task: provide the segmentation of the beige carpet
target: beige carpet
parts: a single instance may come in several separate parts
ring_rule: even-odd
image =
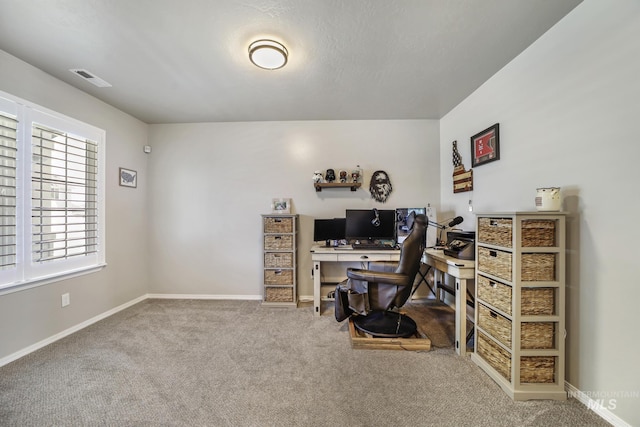
[[[311,306],[297,309],[266,307],[255,301],[170,300],[146,300],[14,362],[0,368],[0,426],[13,426],[338,426],[607,426],[605,422],[576,400],[514,402],[467,357],[457,357],[450,348],[425,351],[352,350],[345,322],[337,323],[332,316],[315,317]]]

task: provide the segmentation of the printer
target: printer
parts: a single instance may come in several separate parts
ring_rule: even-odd
[[[475,260],[475,231],[449,231],[447,234],[447,242],[443,250],[445,255],[464,260]]]

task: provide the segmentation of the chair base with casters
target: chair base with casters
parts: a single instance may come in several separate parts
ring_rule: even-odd
[[[355,328],[374,337],[387,338],[407,338],[416,335],[417,327],[415,321],[408,316],[394,311],[381,311],[374,311],[365,316],[354,316],[352,319]]]

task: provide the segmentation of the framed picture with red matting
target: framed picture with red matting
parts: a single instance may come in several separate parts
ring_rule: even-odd
[[[499,142],[499,125],[497,122],[496,124],[471,137],[471,144],[472,166],[473,167],[485,164],[500,159]]]

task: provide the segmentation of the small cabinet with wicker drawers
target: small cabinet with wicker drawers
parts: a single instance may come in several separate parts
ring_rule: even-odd
[[[476,269],[476,329],[475,352],[471,359],[496,381],[507,394],[515,400],[542,399],[566,400],[564,384],[565,345],[564,341],[565,323],[565,214],[558,212],[514,212],[506,213],[477,214]]]
[[[263,283],[263,304],[286,306],[297,306],[296,254],[297,250],[297,215],[283,214],[274,214],[270,215],[264,214],[262,218],[263,222]]]

